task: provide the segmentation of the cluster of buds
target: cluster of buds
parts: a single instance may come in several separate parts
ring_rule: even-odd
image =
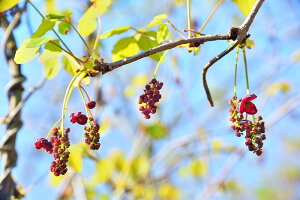
[[[89,127],[85,126],[84,129],[86,132],[84,134],[85,139],[85,143],[88,144],[91,150],[98,150],[100,147],[100,142],[99,144],[100,136],[99,131],[100,127],[98,123],[92,122]]]
[[[231,124],[232,122],[231,128],[236,132],[236,136],[239,137],[245,132],[245,139],[246,139],[245,143],[249,150],[255,153],[259,156],[262,154],[263,140],[267,139],[266,138],[265,134],[265,128],[264,123],[261,116],[256,117],[254,116],[257,112],[257,108],[251,101],[257,97],[254,93],[238,100],[235,95],[229,102],[231,106],[230,110],[229,110],[231,118],[230,117]],[[249,115],[253,115],[252,121],[247,119]],[[246,113],[246,116],[243,114]]]
[[[66,130],[63,136],[62,134],[59,127],[52,129],[52,136],[50,140],[53,145],[53,154],[54,160],[51,164],[50,169],[51,172],[53,172],[55,176],[64,175],[67,171],[67,164],[70,153],[70,152],[67,151],[67,148],[70,146],[68,134],[70,131],[70,129],[68,127]]]
[[[161,95],[159,90],[163,87],[163,83],[156,80],[157,79],[153,79],[145,86],[144,93],[145,94],[140,95],[139,100],[139,104],[143,104],[145,105],[141,105],[139,109],[147,120],[148,118],[149,120],[151,112],[152,114],[156,113],[157,107],[156,103],[158,103],[161,98]]]

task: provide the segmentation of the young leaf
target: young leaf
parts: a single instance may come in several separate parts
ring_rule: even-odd
[[[66,54],[66,55],[62,57],[63,68],[71,75],[73,76],[78,72],[76,72],[79,67],[80,67],[74,59],[70,56]]]
[[[169,27],[165,24],[160,24],[158,28],[157,35],[157,41],[159,44],[163,42],[163,41],[166,37],[169,31],[168,28]]]
[[[44,63],[44,66],[45,76],[47,79],[51,79],[55,77],[58,73],[60,69],[60,63],[58,57],[58,56],[60,53],[50,51],[46,49],[41,55],[39,59],[39,61]]]
[[[29,42],[27,43],[26,48],[32,48],[40,46],[46,43],[54,38],[53,36],[49,36],[45,37],[41,37],[37,38],[29,39]]]
[[[59,20],[64,19],[70,15],[72,14],[70,13],[66,14],[68,15],[63,15],[49,14],[45,17],[48,19],[50,19]]]
[[[54,53],[54,52],[58,53],[57,56],[60,56],[62,51],[62,49],[57,46],[60,46],[59,41],[60,40],[55,40],[47,42],[44,48]],[[53,44],[54,43],[56,44]]]
[[[97,11],[97,15],[99,16],[104,14],[109,8],[112,2],[112,0],[98,0],[94,1],[97,3],[95,4]]]
[[[1,0],[0,3],[0,13],[5,11],[15,6],[20,0]]]
[[[245,16],[249,16],[248,15],[250,12],[256,1],[257,0],[231,0],[235,3]]]
[[[138,53],[139,49],[139,47],[135,38],[133,37],[126,37],[128,38],[123,38],[118,41],[114,46],[112,53],[112,59],[113,61],[117,61],[134,55]]]
[[[145,51],[150,49],[159,45],[157,41],[158,40],[153,40],[148,37],[147,37],[144,35],[137,35],[136,37],[138,41],[138,45],[140,49]],[[149,57],[158,62],[163,54],[164,53],[160,52],[150,56]],[[156,33],[152,31],[147,31],[149,32],[145,32],[145,34],[151,36],[151,37],[156,38]]]
[[[168,18],[166,14],[161,14],[156,16],[155,16],[151,22],[147,25],[147,28],[150,28],[159,24],[163,22],[163,20]]]
[[[96,20],[97,16],[97,9],[93,6],[92,6],[87,9],[87,10],[79,20],[78,23],[78,30],[82,36],[88,36],[94,32],[96,30],[97,24]]]
[[[79,143],[75,145],[72,145],[69,149],[70,152],[69,163],[68,163],[73,170],[78,173],[80,173],[82,172],[83,158],[83,148],[82,143]]]
[[[131,26],[126,26],[122,27],[119,27],[106,32],[100,35],[99,39],[102,39],[110,37],[114,35],[120,34],[127,31],[133,27]]]
[[[59,33],[63,34],[61,35],[66,35],[70,28],[71,27],[69,23],[63,21],[58,24],[58,29]]]
[[[169,132],[166,126],[159,122],[146,126],[146,130],[145,128],[147,134],[153,139],[162,139],[168,136],[169,134]]]
[[[31,38],[37,38],[42,36],[47,32],[52,29],[55,25],[55,21],[54,21],[47,19],[43,19],[42,22],[35,33],[34,32]]]
[[[27,39],[23,41],[23,42],[16,52],[14,59],[14,61],[18,64],[20,64],[28,62],[39,54],[39,47],[29,48],[27,48],[27,44],[29,43],[31,39]]]

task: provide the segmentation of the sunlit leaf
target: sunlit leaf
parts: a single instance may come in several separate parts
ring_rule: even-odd
[[[92,0],[92,2],[95,2],[95,6],[97,10],[97,15],[99,16],[104,14],[109,8],[111,6],[112,0]]]
[[[256,1],[257,0],[231,0],[235,3],[245,16],[249,16],[248,15],[250,12]]]
[[[126,37],[128,38],[123,38],[118,41],[114,46],[113,50],[112,51],[112,59],[113,61],[117,61],[134,55],[138,53],[139,49],[139,47],[135,38],[133,37]]]
[[[267,88],[267,93],[270,95],[275,95],[280,92],[287,93],[290,89],[291,85],[289,83],[279,82],[277,83],[275,83],[271,85]]]
[[[44,63],[44,67],[45,77],[49,79],[51,79],[55,77],[58,73],[60,69],[60,62],[58,58],[56,57],[51,57],[47,59],[42,63]]]
[[[34,58],[39,54],[39,47],[31,48],[27,48],[28,43],[32,40],[31,39],[27,39],[23,41],[23,42],[20,46],[16,52],[14,59],[14,61],[18,64],[20,64],[28,62]]]
[[[99,132],[100,132],[102,136],[106,134],[109,129],[111,124],[110,120],[106,119],[104,120],[100,123],[100,127]]]
[[[294,54],[292,58],[292,61],[295,63],[300,61],[300,50],[297,50]]]
[[[120,34],[127,31],[133,27],[131,26],[126,26],[122,27],[119,27],[106,32],[100,35],[99,39],[102,39],[110,37],[114,35]]]
[[[129,98],[133,96],[134,95],[136,91],[136,87],[132,86],[134,85],[130,85],[126,87],[124,91],[124,93],[125,97]]]
[[[269,187],[260,187],[262,188],[258,188],[256,192],[257,198],[259,200],[279,200],[279,198],[276,191],[273,189]]]
[[[197,177],[201,177],[206,174],[207,174],[208,168],[207,164],[202,160],[196,159],[194,160],[193,160],[189,166],[190,172],[193,176]]]
[[[113,171],[114,171],[114,166],[112,162],[108,159],[104,159],[106,158],[99,160],[96,165],[96,169],[97,169],[95,180],[96,179],[98,183],[103,183],[109,180],[111,176]]]
[[[144,74],[139,74],[135,76],[134,76],[131,81],[131,83],[135,86],[144,86],[148,81],[148,75]]]
[[[20,0],[1,0],[0,3],[0,12],[3,12],[15,6]]]
[[[154,199],[156,191],[154,187],[153,186],[149,186],[138,184],[133,187],[133,191],[132,192],[135,198],[133,199],[153,200]]]
[[[159,45],[157,41],[145,36],[146,35],[140,35],[140,34],[136,36],[137,40],[138,40],[138,44],[140,49],[145,51],[150,49]],[[149,57],[158,62],[163,54],[164,53],[160,52],[155,54],[154,54],[150,56]],[[152,31],[149,31],[144,33],[156,39],[156,33]]]
[[[163,20],[168,18],[166,14],[161,14],[156,16],[155,16],[151,22],[147,25],[147,28],[150,28],[159,24],[163,22]]]
[[[161,24],[158,26],[157,37],[157,41],[158,43],[162,43],[164,39],[165,39],[168,34],[169,30],[168,31],[168,26],[165,24]]]
[[[29,41],[26,46],[28,48],[32,48],[40,46],[46,43],[54,38],[53,36],[49,36],[45,37],[41,37],[30,39],[29,40]]]
[[[73,145],[69,148],[70,154],[68,165],[69,163],[69,165],[75,172],[80,173],[82,172],[83,158],[83,150],[79,143],[78,145]]]
[[[130,168],[133,175],[133,176],[142,177],[146,177],[150,171],[150,162],[148,157],[146,156],[141,156],[137,158],[136,158],[132,161],[131,166]]]
[[[76,71],[81,68],[78,67],[80,67],[74,59],[75,58],[73,58],[69,55],[64,55],[62,58],[63,67],[69,74],[73,76],[77,73]]]
[[[110,158],[113,164],[114,164],[114,168],[119,171],[121,171],[123,168],[126,162],[123,152],[119,151],[112,151],[110,154]]]
[[[97,24],[96,20],[97,16],[97,10],[94,6],[90,6],[80,19],[79,18],[78,25],[78,29],[79,33],[83,36],[88,36],[94,32],[96,30]]]
[[[71,26],[70,25],[69,23],[63,21],[58,24],[58,29],[59,33],[63,34],[61,35],[66,35],[68,31],[69,31]]]
[[[171,200],[175,200],[180,199],[181,193],[180,195],[180,190],[174,186],[170,184],[166,183],[164,183],[160,185],[158,189],[158,195],[160,199]]]
[[[35,33],[33,33],[32,38],[37,38],[42,36],[50,30],[55,26],[55,21],[54,21],[47,19],[43,19],[42,22]]]
[[[255,42],[253,40],[247,39],[246,42],[246,46],[248,49],[252,49],[255,45]]]
[[[222,148],[223,146],[221,141],[216,139],[217,140],[213,140],[212,143],[212,151],[215,152],[219,152]]]
[[[51,186],[55,187],[59,185],[65,177],[63,176],[54,176],[53,173],[50,172],[49,174],[50,178],[50,182]]]
[[[166,126],[165,127],[162,123],[158,122],[157,123],[151,124],[146,126],[145,128],[147,135],[148,135],[153,139],[162,139],[168,136],[169,134],[169,132]]]

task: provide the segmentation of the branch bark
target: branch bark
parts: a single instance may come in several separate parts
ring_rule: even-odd
[[[17,134],[22,126],[21,116],[20,118],[21,113],[19,111],[12,119],[7,125],[6,130],[6,135],[2,139],[0,143],[0,153],[2,160],[3,170],[0,177],[0,200],[9,200],[13,197],[20,198],[20,194],[12,177],[12,168],[16,165],[17,157],[17,153],[15,149],[15,145]],[[21,66],[15,63],[13,59],[17,49],[16,43],[13,33],[12,35],[12,30],[8,30],[9,34],[4,45],[5,49],[5,56],[8,64],[10,68],[10,73],[12,78],[7,85],[7,93],[9,101],[9,111],[14,110],[17,105],[18,105],[22,98],[23,88],[22,84],[25,80],[25,78],[21,72]],[[2,15],[1,20],[1,27],[6,31],[10,27],[7,18]]]

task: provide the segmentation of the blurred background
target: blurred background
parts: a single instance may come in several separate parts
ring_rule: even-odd
[[[247,150],[243,137],[238,138],[230,128],[228,100],[233,96],[235,50],[219,61],[209,70],[207,79],[215,102],[214,108],[208,105],[201,78],[203,66],[211,59],[229,46],[226,41],[208,42],[201,46],[200,53],[195,56],[184,48],[174,48],[166,56],[160,68],[156,78],[164,83],[158,112],[148,120],[143,118],[139,110],[138,99],[143,92],[144,87],[152,78],[157,62],[150,58],[145,58],[117,69],[102,76],[92,79],[91,84],[85,88],[98,105],[93,112],[101,126],[101,148],[96,152],[89,151],[83,142],[83,128],[66,122],[71,129],[70,139],[72,144],[69,171],[65,176],[56,178],[48,171],[53,156],[34,148],[35,140],[46,135],[55,122],[60,118],[60,112],[66,88],[72,77],[62,68],[56,77],[45,82],[41,89],[36,91],[25,104],[22,111],[23,126],[18,134],[16,146],[18,154],[18,161],[13,173],[15,180],[26,194],[24,199],[32,200],[41,198],[45,200],[60,199],[229,199],[257,199],[261,200],[290,199],[300,199],[300,164],[299,160],[300,140],[299,134],[300,100],[299,85],[300,63],[300,0],[273,0],[264,3],[249,31],[255,43],[254,48],[247,50],[249,77],[251,93],[258,95],[254,102],[258,109],[258,114],[263,116],[266,126],[266,140],[260,158]],[[116,0],[109,2],[108,10],[101,16],[101,33],[123,26],[131,26],[142,31],[156,15],[166,13],[170,21],[181,31],[187,28],[186,2],[182,0],[141,1],[133,0],[124,1]],[[240,26],[245,17],[239,8],[231,0],[225,0],[203,31],[204,34],[226,34],[231,26]],[[67,10],[72,11],[72,21],[75,26],[85,11],[90,5],[90,1],[75,1],[37,0],[32,2],[44,13],[61,13]],[[19,45],[35,31],[41,22],[41,18],[30,5],[22,17],[20,25],[13,32]],[[22,72],[27,79],[24,84],[25,94],[45,77],[43,64],[36,58],[32,61],[22,65]],[[194,29],[199,29],[216,5],[217,1],[200,0],[191,2],[191,13]],[[0,99],[0,116],[6,116],[8,109],[8,101],[6,95],[6,84],[10,80],[9,69],[1,48]],[[134,36],[138,33],[132,29],[124,33],[100,40],[99,51],[105,62],[111,62],[114,46],[121,38]],[[73,52],[80,58],[86,54],[84,47],[75,31],[71,30],[63,39]],[[237,87],[238,98],[246,95],[245,74],[241,53],[240,56]],[[76,90],[70,100],[69,107],[76,111],[84,111],[84,106]],[[182,37],[169,26],[169,33],[167,39],[174,40]],[[0,137],[5,136],[5,124],[0,124]],[[92,44],[96,33],[84,38]],[[157,25],[149,29],[157,32]],[[20,1],[20,8],[25,3]],[[1,29],[0,38],[4,35]]]

